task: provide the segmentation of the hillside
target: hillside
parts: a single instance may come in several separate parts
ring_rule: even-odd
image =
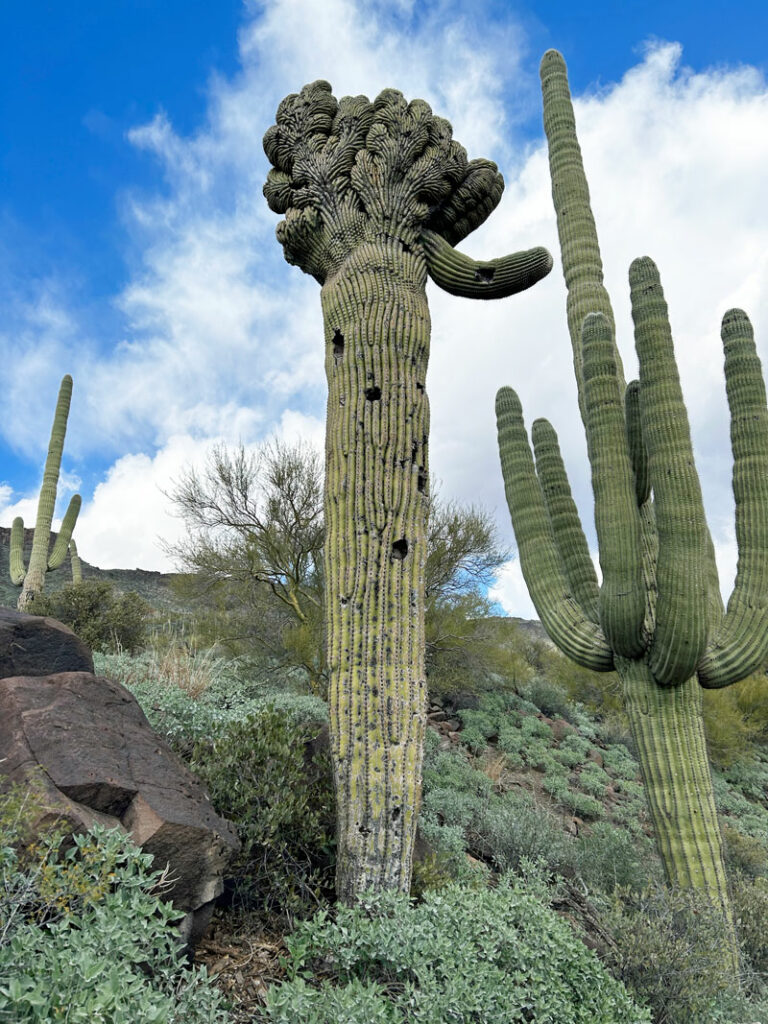
[[[136,592],[160,613],[174,614],[183,610],[173,592],[172,585],[175,575],[140,569],[102,569],[87,562],[81,557],[82,570],[84,579],[101,579],[108,580],[121,590]],[[10,551],[10,528],[0,527],[0,606],[15,607],[19,596],[19,589],[11,584],[9,571]],[[70,562],[66,559],[61,567],[46,574],[45,589],[49,592],[57,591],[72,581]],[[24,531],[25,542],[24,549],[27,565],[32,545],[34,530],[30,528]],[[57,534],[52,531],[49,550],[53,548]]]

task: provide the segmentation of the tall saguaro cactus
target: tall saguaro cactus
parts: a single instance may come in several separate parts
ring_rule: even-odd
[[[502,387],[496,400],[501,465],[522,568],[533,601],[553,641],[578,664],[600,671],[615,668],[622,679],[625,705],[638,750],[658,845],[670,882],[706,891],[731,924],[720,837],[702,721],[701,688],[727,686],[754,671],[768,655],[768,416],[765,388],[748,318],[740,309],[727,311],[722,322],[726,385],[730,409],[739,565],[734,590],[724,615],[673,349],[666,306],[657,269],[649,258],[635,259],[628,273],[640,376],[625,389],[578,142],[564,64],[561,55],[550,50],[542,61],[544,116],[568,301],[568,316],[581,409],[591,465],[602,582],[599,588],[563,467],[554,430],[544,419],[533,423],[533,460],[516,392]],[[733,937],[729,955],[737,966],[737,946]]]
[[[68,550],[71,537],[81,505],[81,497],[77,494],[71,498],[53,549],[49,557],[50,533],[54,510],[62,455],[73,384],[71,376],[65,375],[61,381],[40,494],[29,567],[25,569],[23,552],[24,536],[23,518],[17,517],[12,524],[10,554],[10,573],[13,584],[23,587],[17,604],[20,610],[26,610],[35,595],[43,592],[46,571],[58,568],[63,562]]]
[[[284,99],[263,143],[272,165],[264,191],[271,210],[286,215],[276,229],[286,258],[321,283],[328,396],[326,434],[325,516],[326,641],[330,678],[330,721],[338,810],[338,896],[348,902],[366,887],[408,889],[419,800],[426,696],[424,665],[424,570],[428,493],[428,405],[425,387],[431,329],[425,287],[428,272],[447,291],[474,298],[499,298],[530,286],[551,270],[551,256],[542,248],[479,264],[452,247],[486,219],[500,199],[504,183],[493,162],[467,159],[447,121],[435,116],[423,100],[406,101],[398,91],[387,89],[372,102],[363,96],[335,99],[327,82],[319,81]]]

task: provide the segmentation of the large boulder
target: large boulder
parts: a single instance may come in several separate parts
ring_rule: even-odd
[[[205,790],[184,764],[154,732],[133,695],[121,685],[88,672],[63,672],[44,676],[19,676],[0,679],[0,789],[18,783],[37,788],[43,808],[33,826],[38,830],[48,826],[54,818],[62,819],[73,833],[87,830],[95,822],[126,830],[145,851],[154,855],[154,868],[169,866],[171,884],[166,896],[186,915],[181,927],[183,939],[193,946],[206,927],[216,898],[222,890],[224,869],[240,845],[232,825],[215,813]]]
[[[84,642],[68,627],[52,618],[26,614],[10,608],[0,608],[0,678],[15,676],[44,676],[62,672],[94,672],[94,667],[91,652]]]

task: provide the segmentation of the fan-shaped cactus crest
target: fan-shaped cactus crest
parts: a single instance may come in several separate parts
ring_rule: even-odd
[[[335,98],[328,83],[320,80],[283,100],[263,145],[272,165],[264,191],[271,210],[285,215],[276,230],[286,258],[320,282],[325,332],[325,365],[329,388],[326,430],[325,523],[326,628],[332,746],[338,802],[338,893],[348,900],[367,887],[408,889],[419,798],[426,697],[424,667],[424,571],[427,515],[429,410],[425,387],[430,338],[430,321],[425,288],[428,273],[445,290],[473,298],[497,298],[522,290],[550,272],[551,256],[541,248],[481,263],[460,254],[452,247],[486,219],[500,200],[504,183],[493,162],[468,159],[447,121],[434,115],[428,104],[388,88],[372,102],[364,96]]]

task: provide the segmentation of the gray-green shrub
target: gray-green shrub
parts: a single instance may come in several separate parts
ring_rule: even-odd
[[[57,1021],[79,1024],[107,1021],[111,1024],[212,1024],[228,1020],[221,994],[212,987],[203,969],[189,969],[181,953],[175,925],[182,915],[162,899],[161,872],[151,870],[152,857],[143,853],[121,832],[96,826],[64,847],[61,834],[54,831],[33,844],[24,841],[24,799],[13,791],[0,797],[0,1008],[0,1020],[15,1024],[46,1024]]]
[[[418,906],[396,893],[365,897],[355,909],[339,907],[334,921],[325,911],[298,927],[287,940],[289,980],[268,991],[268,1017],[275,1024],[356,1024],[381,1021],[390,1024],[510,1024],[534,1021],[543,1024],[640,1024],[651,1020],[549,906],[550,895],[541,878],[504,876],[493,890],[454,885],[436,892],[428,891]],[[309,984],[305,978],[321,974],[320,985]]]

